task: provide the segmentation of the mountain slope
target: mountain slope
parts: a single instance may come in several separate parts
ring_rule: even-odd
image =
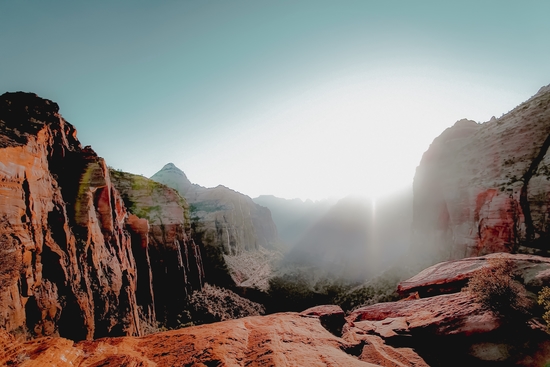
[[[190,221],[186,202],[176,191],[166,186],[141,176],[114,170],[110,170],[110,177],[131,214],[128,221],[136,234],[143,228],[144,236],[142,243],[137,240],[132,242],[140,244],[132,248],[138,267],[138,283],[150,281],[153,298],[151,302],[154,307],[150,310],[141,310],[146,315],[150,315],[149,320],[168,327],[178,326],[178,317],[187,305],[188,297],[193,290],[201,290],[204,277],[204,273],[200,248],[191,237]],[[138,297],[149,297],[149,292],[142,294],[138,293]]]
[[[536,95],[501,117],[481,124],[468,120],[459,121],[436,138],[424,155],[414,177],[414,191],[413,254],[428,257],[434,262],[444,259],[460,258],[501,251],[508,252],[524,251],[548,254],[550,235],[550,122],[550,85],[540,89]]]
[[[252,199],[255,203],[268,208],[271,212],[273,220],[277,227],[280,238],[292,248],[301,238],[336,202],[332,200],[324,200],[314,202],[310,200],[303,201],[299,199],[290,200],[276,197],[271,195],[263,195]]]
[[[236,285],[256,286],[264,289],[267,285],[267,278],[263,277],[254,282],[250,281],[252,276],[257,273],[258,268],[266,268],[264,274],[270,274],[271,263],[280,257],[280,251],[285,248],[278,236],[276,227],[272,219],[270,210],[254,203],[251,198],[221,185],[214,188],[207,188],[191,183],[183,172],[170,162],[150,178],[153,180],[162,183],[177,190],[186,199],[190,206],[190,212],[195,232],[200,233],[200,240],[205,247],[207,252],[214,250],[209,256],[211,261],[218,255],[232,258],[224,264],[229,267],[232,278]]]

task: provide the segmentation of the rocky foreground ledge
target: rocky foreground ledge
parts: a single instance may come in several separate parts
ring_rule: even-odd
[[[0,365],[33,366],[271,366],[439,366],[447,365],[541,366],[550,361],[550,340],[534,308],[530,317],[523,319],[507,319],[484,308],[462,287],[476,270],[493,265],[491,259],[509,260],[531,297],[550,279],[550,259],[525,255],[493,254],[486,256],[440,263],[399,284],[399,290],[407,297],[400,301],[372,305],[357,309],[346,317],[338,306],[318,306],[300,313],[282,313],[265,316],[251,317],[153,334],[142,337],[130,337],[106,338],[76,343],[64,338],[43,338],[20,343],[7,333],[0,334]]]

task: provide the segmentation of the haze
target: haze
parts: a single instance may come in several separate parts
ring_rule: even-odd
[[[420,2],[316,1],[254,1],[104,2],[1,2],[0,7],[0,83],[2,91],[31,91],[59,103],[63,116],[77,127],[82,144],[91,146],[113,167],[149,177],[170,161],[185,171],[191,181],[209,187],[222,184],[253,197],[266,193],[286,198],[317,199],[355,194],[377,197],[410,185],[423,152],[437,135],[463,117],[483,122],[509,111],[550,81],[549,1]]]

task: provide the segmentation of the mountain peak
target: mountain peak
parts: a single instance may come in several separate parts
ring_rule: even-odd
[[[167,164],[160,170],[152,176],[150,178],[153,180],[164,184],[175,189],[181,193],[186,191],[192,184],[183,171],[171,162]]]
[[[181,171],[181,169],[180,169],[174,164],[170,162],[171,163],[168,163],[164,166],[163,167],[161,170],[161,171],[166,170],[177,170]]]

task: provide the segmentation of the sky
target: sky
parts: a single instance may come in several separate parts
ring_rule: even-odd
[[[170,161],[183,170],[191,181],[210,188],[222,184],[252,197],[269,194],[285,198],[318,199],[356,194],[377,197],[411,185],[416,166],[434,138],[459,119],[468,118],[481,123],[506,113],[550,83],[550,1],[326,1],[322,0],[272,1],[59,1],[1,0],[0,5],[0,92],[24,90],[59,103],[62,116],[76,127],[81,144],[90,146],[114,168],[150,177]]]

